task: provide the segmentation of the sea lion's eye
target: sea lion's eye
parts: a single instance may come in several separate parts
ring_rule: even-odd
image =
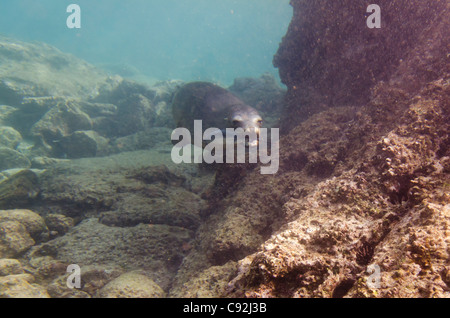
[[[257,122],[257,124],[261,126],[263,122],[262,119],[258,119]]]

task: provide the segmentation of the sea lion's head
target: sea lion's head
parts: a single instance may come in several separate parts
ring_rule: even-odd
[[[238,128],[243,128],[244,132],[250,134],[250,138],[246,144],[249,146],[254,146],[258,145],[258,141],[260,130],[263,121],[257,110],[247,105],[241,105],[238,107],[234,107],[229,117],[227,118],[231,127],[235,129]],[[254,132],[256,138],[251,138],[251,136]]]

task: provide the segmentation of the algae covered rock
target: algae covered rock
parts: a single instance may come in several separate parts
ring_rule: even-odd
[[[170,291],[170,297],[193,298],[213,298],[218,296],[216,295],[225,295],[228,290],[230,280],[233,278],[237,271],[237,263],[231,261],[221,266],[213,266],[192,275],[191,279],[186,283],[179,283],[177,280]],[[184,272],[180,271],[177,275],[183,276]]]
[[[7,258],[16,257],[27,250],[35,244],[35,241],[31,237],[27,231],[24,225],[16,221],[2,221],[0,224],[0,257]]]
[[[68,158],[73,158],[94,157],[105,153],[107,147],[108,141],[107,139],[101,136],[95,131],[77,131],[63,138],[60,142],[61,150],[65,153]]]
[[[50,214],[45,217],[45,223],[47,226],[50,232],[50,234],[55,235],[62,235],[68,232],[74,225],[74,220],[71,218],[61,214]]]
[[[149,149],[154,147],[172,145],[170,141],[170,137],[173,130],[168,128],[162,127],[154,127],[143,131],[123,137],[120,137],[114,140],[111,145],[109,150],[113,153],[116,153],[126,151],[132,151]]]
[[[27,250],[34,245],[36,241],[40,240],[47,230],[44,220],[37,214],[29,210],[0,210],[0,227],[2,230],[0,233],[0,257],[15,257]]]
[[[384,81],[403,88],[415,94],[428,82],[436,79],[448,70],[448,51],[449,39],[446,34],[449,27],[448,16],[448,2],[442,1],[424,2],[420,0],[380,0],[375,3],[381,7],[382,21],[381,29],[368,29],[365,24],[368,3],[363,2],[319,0],[321,1],[291,1],[294,11],[291,24],[274,58],[274,65],[279,69],[281,81],[288,87],[286,99],[287,105],[282,116],[282,129],[288,131],[310,116],[327,108],[349,105],[363,105],[370,100],[371,90],[378,82]]]
[[[77,263],[82,269],[89,265],[112,267],[121,267],[128,270],[144,269],[152,279],[163,288],[167,288],[188,251],[185,247],[192,239],[192,232],[183,228],[164,225],[154,225],[142,224],[132,227],[110,227],[99,223],[97,219],[91,218],[83,221],[64,235],[36,247],[35,255],[49,255],[69,264]]]
[[[5,105],[0,105],[0,125],[9,125],[10,121],[10,116],[16,112],[17,110],[17,108],[11,106]]]
[[[98,293],[98,297],[105,298],[162,298],[166,296],[165,292],[152,280],[146,276],[137,272],[130,272],[122,275],[112,281],[103,287]]]
[[[15,149],[22,139],[21,135],[18,131],[11,127],[5,126],[0,126],[0,145],[3,146],[13,149]]]
[[[41,136],[44,142],[51,146],[57,146],[57,143],[60,142],[61,138],[69,135],[78,130],[88,130],[92,129],[92,122],[90,118],[87,114],[80,110],[76,101],[63,101],[51,108],[39,121],[35,123],[31,129],[31,133],[35,136]]]
[[[21,264],[18,260],[14,259],[0,259],[0,276],[5,276],[12,275],[21,274],[24,272]]]
[[[15,150],[8,148],[9,147],[0,146],[0,171],[15,168],[30,168],[31,164],[28,158],[19,152]]]
[[[39,204],[43,212],[50,206],[54,207],[56,213],[74,217],[80,217],[90,212],[99,217],[101,223],[113,226],[134,226],[140,223],[163,224],[182,227],[194,230],[200,224],[200,210],[205,207],[206,203],[197,193],[193,192],[187,178],[189,174],[171,164],[169,154],[154,151],[130,152],[99,158],[84,159],[68,162],[61,162],[46,170],[40,177],[41,194]]]
[[[10,207],[15,205],[15,203],[20,202],[22,205],[24,202],[28,202],[37,197],[39,192],[38,177],[33,171],[29,170],[21,170],[16,173],[8,177],[0,182],[0,207]]]
[[[84,61],[70,54],[66,54],[51,46],[44,43],[27,43],[1,36],[0,43],[2,49],[0,53],[1,58],[4,62],[0,68],[0,102],[12,105],[19,105],[23,97],[38,96],[88,96],[95,95],[108,76],[103,72]]]
[[[51,297],[58,298],[90,298],[95,296],[100,289],[113,280],[123,274],[123,270],[112,267],[106,267],[99,265],[90,265],[81,267],[80,288],[68,288],[67,283],[71,278],[71,273],[66,273],[56,278],[48,285],[47,290]]]
[[[41,234],[47,230],[47,228],[42,217],[38,214],[30,210],[22,209],[16,209],[14,210],[0,210],[0,221],[16,221],[24,225],[27,231],[31,236],[36,238]]]
[[[34,283],[34,277],[29,274],[19,274],[15,275],[11,275],[0,277],[0,298],[51,298],[44,287]]]

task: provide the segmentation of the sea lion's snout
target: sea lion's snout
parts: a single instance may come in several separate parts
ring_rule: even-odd
[[[235,115],[232,119],[233,128],[242,128],[246,135],[246,146],[257,146],[260,133],[260,129],[262,126],[262,119],[259,114],[255,112],[251,112],[250,114],[244,114],[246,115],[239,114]]]

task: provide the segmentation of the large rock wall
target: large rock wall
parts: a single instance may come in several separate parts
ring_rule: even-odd
[[[341,0],[332,1],[322,0],[314,1],[292,0],[294,15],[288,31],[274,59],[274,65],[278,67],[282,81],[288,88],[287,107],[281,121],[284,132],[289,130],[312,114],[333,106],[364,105],[371,97],[370,89],[379,81],[389,81],[413,94],[425,83],[437,78],[449,65],[446,53],[449,43],[448,30],[450,26],[448,17],[449,1],[391,0],[379,0],[374,2],[381,7],[381,29],[369,29],[366,25],[368,2]]]
[[[281,122],[286,134],[280,139],[280,169],[276,175],[261,176],[258,168],[221,167],[216,177],[216,187],[213,192],[221,194],[213,212],[198,229],[192,250],[181,266],[169,295],[180,297],[218,296],[237,297],[449,297],[449,173],[450,78],[448,48],[449,1],[377,1],[382,9],[382,30],[370,30],[365,25],[366,3],[357,4],[353,1],[292,1],[295,12],[290,28],[275,59],[282,79],[288,87],[287,104]],[[377,285],[369,285],[375,276]]]

